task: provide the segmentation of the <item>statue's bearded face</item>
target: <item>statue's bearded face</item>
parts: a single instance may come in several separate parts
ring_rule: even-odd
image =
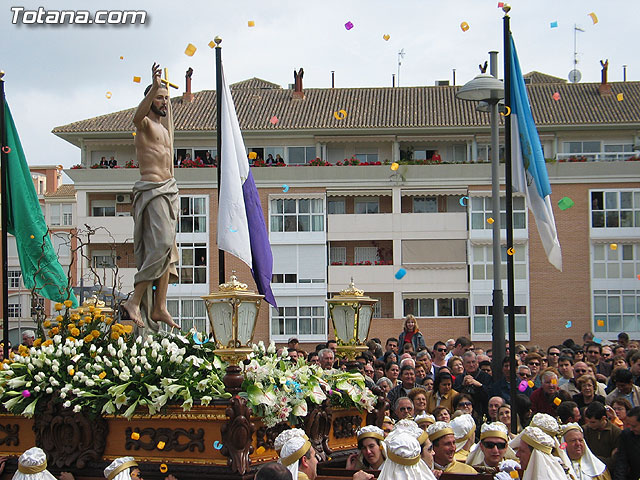
[[[168,102],[169,100],[168,91],[163,88],[158,90],[157,94],[153,100],[151,107],[151,111],[157,115],[163,117],[167,116]]]

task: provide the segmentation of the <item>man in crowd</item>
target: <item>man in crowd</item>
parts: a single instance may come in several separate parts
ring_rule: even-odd
[[[487,411],[488,395],[492,382],[492,378],[487,374],[479,370],[475,352],[471,351],[467,351],[463,356],[464,375],[456,377],[454,388],[457,392],[470,394],[473,398],[474,410],[481,415],[486,415]],[[461,337],[459,340],[465,337]]]
[[[445,361],[448,361],[453,355],[461,357],[467,352],[474,349],[472,343],[467,337],[462,336],[457,338],[455,342],[454,347],[445,357]]]
[[[496,422],[498,421],[497,417],[498,411],[501,406],[505,405],[505,401],[502,397],[498,396],[494,396],[489,399],[488,406],[488,422]]]
[[[499,422],[483,424],[481,428],[480,442],[476,448],[472,451],[467,459],[466,463],[472,465],[476,471],[484,473],[497,473],[499,470],[499,464],[503,461],[508,450],[508,431],[506,426]]]
[[[613,401],[619,398],[624,398],[628,400],[633,408],[635,406],[640,406],[640,387],[633,384],[633,373],[629,370],[623,369],[619,369],[614,372],[612,379],[616,387],[611,393],[606,396],[606,405],[612,405]]]
[[[454,458],[456,451],[456,442],[454,432],[450,425],[445,422],[438,421],[428,427],[427,431],[429,438],[433,445],[434,457],[434,465],[435,469],[448,473],[476,474],[478,472],[470,466],[463,463],[457,462]]]
[[[636,352],[632,354],[629,360],[630,370],[633,376],[633,381],[636,386],[640,386],[640,352]]]
[[[27,330],[22,333],[22,344],[27,347],[32,347],[35,340],[35,332],[32,330]]]
[[[391,337],[387,339],[385,346],[385,353],[388,352],[392,352],[396,354],[397,356],[398,352],[398,342],[397,338],[396,338]],[[379,360],[383,360],[384,355],[377,359]]]
[[[507,355],[503,360],[502,365],[502,377],[498,381],[493,383],[491,389],[491,394],[499,397],[503,399],[506,403],[510,403],[510,359]],[[516,383],[520,383],[517,378],[516,379]]]
[[[528,426],[509,444],[513,449],[517,449],[516,454],[520,462],[521,467],[524,473],[521,480],[567,480],[567,476],[559,462],[552,454],[555,444],[552,438],[537,427]]]
[[[331,370],[333,367],[335,356],[334,358],[334,353],[331,349],[327,348],[319,351],[318,355],[320,366],[325,370]]]
[[[570,382],[573,378],[573,360],[571,356],[565,355],[561,355],[558,360],[558,364],[557,368],[561,378],[558,379],[558,386],[561,387],[566,384]]]
[[[446,366],[446,360],[445,360],[447,349],[446,345],[443,342],[439,341],[434,344],[433,351],[433,358],[432,362],[438,369]]]
[[[553,416],[556,416],[556,409],[560,402],[557,400],[558,385],[557,375],[551,371],[546,371],[541,377],[541,388],[539,388],[532,393],[530,398],[531,400],[533,413],[546,413]]]
[[[405,365],[401,367],[399,376],[400,384],[395,387],[388,393],[387,397],[391,405],[394,405],[397,399],[401,397],[407,397],[410,391],[415,387],[424,388],[420,385],[416,385],[415,380],[416,382],[415,369],[410,365]]]
[[[401,420],[406,418],[413,417],[414,410],[414,406],[412,400],[405,396],[402,396],[397,399],[393,405],[394,409],[394,413],[397,420]]]
[[[606,465],[593,454],[585,442],[582,428],[576,423],[571,423],[564,426],[563,430],[564,434],[562,439],[567,454],[572,464],[573,469],[580,480],[587,480],[594,479],[603,480],[611,478],[607,471]]]
[[[588,405],[584,412],[585,422],[584,438],[592,452],[611,469],[613,464],[612,459],[619,445],[619,438],[622,431],[610,422],[607,416],[606,410],[604,405],[598,401],[594,401]]]
[[[529,353],[525,358],[525,363],[529,368],[531,372],[531,376],[530,380],[534,382],[534,388],[539,388],[541,384],[541,380],[539,377],[540,370],[541,368],[542,358],[539,354],[535,353]]]
[[[615,458],[614,480],[621,480],[636,479],[640,478],[640,407],[633,407],[627,414],[626,420],[628,427],[621,434],[619,438],[619,445],[617,454]]]
[[[581,414],[577,404],[574,401],[568,400],[563,402],[557,407],[556,414],[559,418],[562,424],[576,423],[580,423],[581,418]]]
[[[560,349],[556,346],[550,346],[547,350],[547,356],[549,367],[558,368],[558,361],[561,354]]]

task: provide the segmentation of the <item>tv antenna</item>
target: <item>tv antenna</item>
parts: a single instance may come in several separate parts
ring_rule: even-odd
[[[580,27],[576,24],[574,24],[574,41],[573,64],[573,69],[569,73],[568,78],[571,83],[578,83],[581,79],[581,72],[577,68],[578,61],[577,42],[577,32],[585,32],[585,30]]]
[[[397,75],[398,83],[398,88],[400,85],[400,68],[402,60],[406,54],[404,51],[404,49],[401,49],[398,53],[398,71]]]

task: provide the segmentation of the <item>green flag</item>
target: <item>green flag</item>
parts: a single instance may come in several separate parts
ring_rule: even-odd
[[[48,233],[48,229],[44,218],[21,144],[8,104],[5,101],[5,120],[8,152],[7,175],[5,181],[7,209],[7,232],[15,236],[25,288],[31,289],[36,286],[38,293],[44,297],[57,302],[62,302],[68,299],[72,300],[74,308],[79,304],[69,284],[69,280],[61,265],[53,248]]]

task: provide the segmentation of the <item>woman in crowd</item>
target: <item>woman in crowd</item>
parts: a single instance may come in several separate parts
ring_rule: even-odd
[[[454,356],[450,357],[447,362],[447,366],[453,376],[457,377],[464,374],[464,368],[462,358],[454,355]]]
[[[390,380],[392,384],[392,388],[397,386],[398,382],[399,370],[397,363],[393,362],[388,362],[385,367],[385,376]]]
[[[425,388],[427,392],[429,392],[433,390],[434,380],[430,377],[426,377],[425,379],[424,377],[422,384]]]
[[[393,387],[390,379],[386,377],[381,377],[376,383],[376,384],[381,390],[386,397]]]
[[[618,397],[613,401],[611,406],[615,413],[617,417],[623,424],[626,428],[626,420],[627,414],[632,407],[630,402],[626,398]]]
[[[511,434],[511,408],[509,404],[506,404],[498,408],[497,417],[498,421],[504,424],[507,428],[509,432],[508,435],[510,440],[515,438],[515,434]],[[521,426],[518,424],[518,431],[521,431]]]
[[[435,409],[434,408],[433,414],[437,422],[438,421],[447,422],[447,423],[451,421],[451,416],[449,411],[446,407],[442,406],[440,406]]]
[[[389,362],[396,363],[397,363],[398,359],[398,358],[397,354],[392,351],[388,351],[383,355],[383,359],[382,360],[386,366]]]
[[[379,360],[375,360],[373,365],[375,372],[374,378],[375,380],[376,381],[385,376],[385,364],[383,361]]]
[[[588,375],[582,375],[576,380],[576,384],[580,390],[580,393],[573,396],[573,400],[581,411],[595,400],[605,405],[605,397],[596,394],[597,383],[595,377]]]
[[[421,383],[423,379],[424,379],[426,375],[426,371],[425,364],[422,362],[417,362],[415,367],[416,383]]]
[[[418,351],[427,347],[423,337],[419,330],[417,322],[413,315],[409,314],[405,319],[403,332],[399,335],[398,344],[401,348],[406,343],[412,343],[414,351]]]
[[[453,397],[459,393],[452,388],[453,382],[451,374],[444,372],[438,372],[434,381],[434,388],[431,392],[427,392],[427,413],[433,413],[436,407],[441,406],[445,406],[449,411],[453,411],[452,402]]]
[[[384,432],[379,427],[369,425],[360,429],[357,436],[359,453],[354,453],[347,458],[346,469],[351,470],[380,470],[385,460],[383,449],[381,447],[384,437]]]
[[[426,399],[427,393],[424,389],[420,388],[413,388],[409,393],[409,397],[412,401],[414,405],[414,417],[415,417],[426,412],[427,401]]]

